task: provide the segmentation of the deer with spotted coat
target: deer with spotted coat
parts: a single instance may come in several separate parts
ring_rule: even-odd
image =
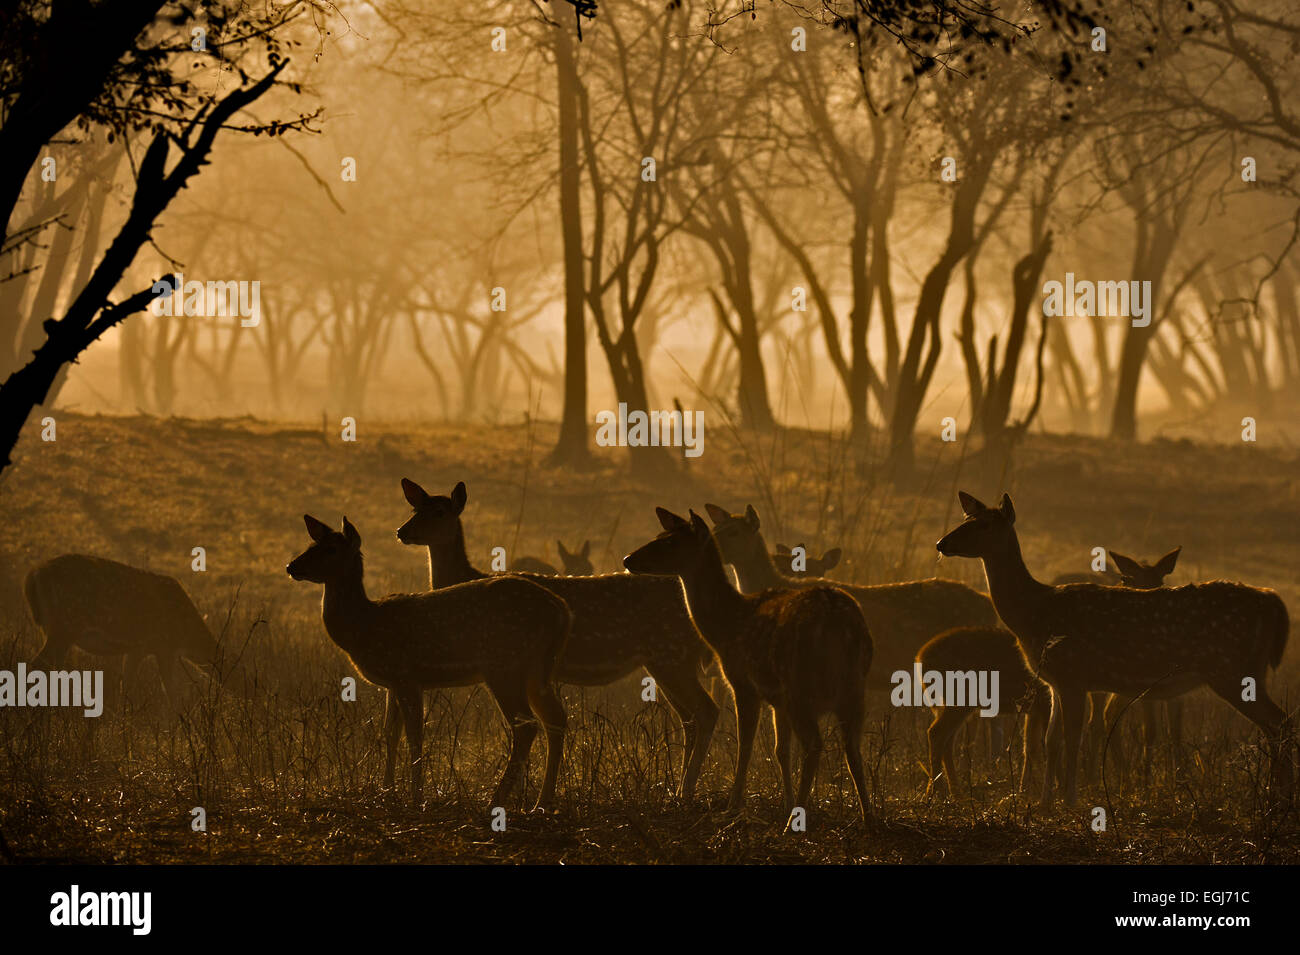
[[[981,559],[997,613],[1017,639],[1028,666],[1052,688],[1052,706],[1048,734],[1048,770],[1045,774],[1041,805],[1052,805],[1055,771],[1064,747],[1063,785],[1066,804],[1076,805],[1077,765],[1088,691],[1103,691],[1133,697],[1168,699],[1205,685],[1264,732],[1276,788],[1288,792],[1292,784],[1289,762],[1283,758],[1288,716],[1267,694],[1267,672],[1279,665],[1288,639],[1289,619],[1285,605],[1274,591],[1221,580],[1175,588],[1142,590],[1086,584],[1054,586],[1036,581],[1025,565],[1015,527],[1016,514],[1009,495],[1003,495],[997,507],[989,507],[963,491],[958,496],[966,519],[936,543],[940,555]]]

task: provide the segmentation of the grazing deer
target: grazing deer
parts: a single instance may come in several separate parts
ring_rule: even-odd
[[[787,819],[795,806],[806,807],[823,745],[818,720],[829,711],[838,719],[846,759],[864,822],[867,816],[865,778],[859,744],[864,722],[866,680],[872,657],[872,641],[860,608],[844,591],[830,586],[742,595],[731,586],[717,547],[705,522],[692,511],[689,521],[662,508],[655,509],[664,532],[626,557],[623,564],[631,573],[679,576],[693,621],[717,657],[734,695],[738,730],[737,766],[729,807],[733,812],[741,808],[759,713],[762,703],[771,704]],[[797,798],[793,793],[790,763],[791,735],[798,737],[804,756]]]
[[[926,641],[942,632],[961,626],[997,626],[998,619],[990,599],[962,583],[941,579],[871,585],[852,585],[812,578],[795,578],[778,571],[760,529],[759,517],[751,505],[743,515],[733,515],[713,504],[705,505],[714,524],[713,533],[725,562],[734,566],[742,592],[751,593],[768,588],[788,589],[830,585],[840,587],[858,601],[873,637],[875,658],[869,689],[889,691],[891,674],[899,670],[910,671],[917,653]]]
[[[556,543],[564,569],[564,576],[594,576],[594,568],[589,558],[590,550],[590,540],[584,540],[582,548],[574,552],[569,552],[558,538]],[[525,555],[511,562],[509,569],[511,573],[531,573],[549,576],[560,576],[560,571],[546,561]]]
[[[997,672],[999,676],[999,718],[1010,717],[1014,723],[1023,715],[1023,758],[1019,789],[1024,790],[1035,754],[1041,753],[1051,706],[1050,689],[1031,672],[1024,660],[1014,634],[1002,628],[962,627],[947,631],[927,642],[915,657],[922,671],[958,672],[975,671]],[[948,792],[952,794],[955,777],[952,740],[967,718],[977,711],[977,706],[936,705],[931,707],[934,717],[928,732],[930,775],[927,797],[942,779]]]
[[[31,665],[35,670],[61,669],[68,650],[74,646],[93,655],[123,657],[123,682],[130,687],[145,656],[154,656],[171,707],[179,710],[184,700],[182,657],[198,665],[219,681],[221,677],[219,646],[180,583],[172,577],[143,570],[108,559],[67,553],[38,565],[27,574],[24,589],[31,616],[45,634],[45,644]]]
[[[1054,774],[1064,738],[1064,786],[1067,805],[1076,803],[1076,771],[1088,691],[1166,699],[1205,685],[1258,726],[1267,737],[1277,785],[1290,788],[1279,745],[1288,721],[1285,713],[1266,693],[1267,672],[1280,663],[1288,636],[1289,620],[1285,605],[1274,591],[1221,581],[1164,589],[1142,590],[1086,584],[1057,587],[1036,581],[1025,566],[1014,526],[1015,514],[1010,497],[1004,494],[997,508],[989,508],[964,491],[958,495],[966,520],[936,543],[940,555],[981,558],[997,613],[1016,636],[1029,667],[1051,686],[1053,699],[1048,738],[1049,770],[1045,773],[1042,806],[1052,805]]]
[[[303,518],[312,544],[285,568],[293,579],[323,584],[322,619],[329,638],[345,652],[364,680],[387,689],[385,788],[393,787],[396,753],[404,728],[409,751],[412,798],[418,807],[423,785],[423,689],[486,685],[510,725],[511,745],[509,760],[492,797],[491,806],[502,806],[514,787],[541,723],[546,729],[547,754],[544,778],[536,807],[551,805],[561,757],[566,713],[550,682],[569,631],[571,616],[563,601],[531,582],[513,577],[498,577],[417,595],[393,595],[373,601],[365,593],[360,534],[345,516],[341,533],[307,514]]]
[[[701,684],[702,668],[712,657],[687,614],[679,584],[673,579],[638,578],[620,574],[588,577],[559,577],[525,576],[563,599],[575,616],[572,632],[555,674],[557,682],[585,686],[610,684],[644,667],[682,721],[688,741],[679,795],[690,800],[718,717],[718,707]],[[466,551],[461,515],[468,499],[464,482],[458,483],[449,496],[431,496],[413,481],[402,479],[403,493],[415,512],[396,532],[402,544],[428,546],[431,588],[436,589],[487,577],[470,563]]]
[[[1108,550],[1108,562],[1115,567],[1104,572],[1061,574],[1052,580],[1053,587],[1075,583],[1092,583],[1141,589],[1154,589],[1163,586],[1165,578],[1174,571],[1181,549],[1181,545],[1151,564]],[[1090,745],[1090,771],[1099,771],[1105,742],[1117,720],[1131,701],[1121,696],[1094,693],[1089,695],[1090,716],[1088,730]],[[1170,738],[1177,759],[1177,748],[1181,741],[1183,705],[1181,698],[1158,701],[1145,698],[1141,702],[1143,722],[1143,756],[1145,771],[1149,776],[1154,743],[1159,734],[1161,707],[1166,708],[1169,718]],[[1123,775],[1125,764],[1122,739],[1116,735],[1114,748],[1116,760]]]
[[[832,548],[823,553],[822,557],[816,558],[810,556],[806,546],[802,544],[795,545],[803,551],[803,569],[796,569],[796,561],[792,548],[778,542],[772,558],[776,566],[783,568],[793,577],[800,578],[805,577],[824,578],[827,572],[839,564],[842,552],[840,548]]]

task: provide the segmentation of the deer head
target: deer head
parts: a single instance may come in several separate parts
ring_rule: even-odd
[[[1121,583],[1126,586],[1138,589],[1155,589],[1163,586],[1164,580],[1174,569],[1181,550],[1181,546],[1171,551],[1152,564],[1148,564],[1113,551],[1108,551],[1110,557],[1121,577]]]
[[[763,560],[768,559],[760,533],[760,519],[752,505],[747,505],[744,515],[733,515],[715,504],[706,504],[705,508],[714,524],[713,533],[724,562],[739,565],[749,565],[756,559]]]
[[[623,565],[630,573],[690,577],[700,567],[708,547],[713,546],[709,530],[703,519],[691,510],[689,521],[659,506],[656,513],[664,532],[624,558]]]
[[[959,501],[967,519],[937,542],[936,547],[941,555],[982,558],[999,554],[1015,546],[1015,512],[1009,495],[1004,493],[997,508],[990,508],[964,491],[959,493]]]
[[[407,478],[403,478],[401,484],[403,493],[415,512],[395,533],[402,544],[425,546],[434,545],[453,536],[459,524],[459,519],[467,501],[467,491],[464,482],[459,482],[448,496],[430,496],[421,486]]]
[[[309,515],[304,515],[304,522],[313,543],[306,550],[287,565],[286,572],[295,580],[323,583],[331,582],[353,571],[361,559],[361,538],[354,526],[344,517],[341,531],[335,531],[326,524]]]

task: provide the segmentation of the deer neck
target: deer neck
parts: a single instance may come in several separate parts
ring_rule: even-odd
[[[731,584],[716,545],[710,542],[698,568],[688,576],[681,577],[690,615],[705,638],[714,647],[732,642],[738,634],[735,623],[746,607],[744,599]]]
[[[438,589],[481,578],[485,575],[472,566],[467,555],[462,524],[458,518],[454,533],[444,540],[432,543],[428,546],[431,589]]]
[[[757,533],[754,553],[745,557],[741,563],[733,564],[741,589],[747,593],[769,588],[787,587],[790,583],[789,579],[782,574],[773,561],[768,550],[767,544],[761,533]]]
[[[375,604],[367,596],[364,586],[362,557],[358,554],[354,566],[336,578],[326,582],[322,602],[322,619],[332,640],[349,653],[362,642],[359,638],[367,629],[367,619]]]
[[[1036,580],[1025,565],[1017,536],[1013,532],[1010,540],[999,552],[985,556],[983,560],[990,596],[1000,618],[1015,633],[1022,638],[1036,636],[1036,622],[1041,619],[1040,608],[1046,596],[1052,591],[1051,587]]]

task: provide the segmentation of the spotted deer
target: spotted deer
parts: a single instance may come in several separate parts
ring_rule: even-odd
[[[594,576],[594,568],[589,558],[590,552],[590,540],[584,540],[582,547],[574,552],[569,552],[560,540],[556,540],[557,549],[564,567],[563,574],[567,576]],[[561,572],[548,562],[531,556],[524,556],[512,561],[508,570],[513,573],[532,573],[549,576],[559,576]]]
[[[742,592],[753,593],[768,588],[791,589],[834,584],[850,594],[860,604],[874,641],[875,662],[868,688],[887,692],[891,687],[890,676],[898,670],[910,671],[916,655],[925,642],[940,633],[961,626],[996,626],[998,618],[988,597],[959,582],[935,578],[921,581],[867,585],[854,585],[808,577],[798,578],[786,575],[775,565],[760,529],[759,516],[751,505],[743,515],[733,515],[717,505],[705,504],[713,523],[713,533],[725,561],[734,567]]]
[[[513,577],[497,577],[427,593],[370,599],[365,592],[361,536],[345,516],[341,533],[309,515],[303,516],[312,544],[286,566],[290,578],[324,585],[322,619],[329,638],[344,651],[364,680],[388,690],[384,734],[386,743],[385,788],[393,787],[397,747],[406,729],[412,798],[419,807],[423,784],[423,690],[485,684],[510,725],[511,747],[507,764],[493,794],[491,806],[503,806],[519,778],[540,724],[545,728],[547,751],[545,773],[536,807],[546,808],[552,803],[561,757],[567,713],[550,683],[570,628],[571,616],[563,601],[531,582]]]
[[[693,622],[717,657],[734,696],[738,730],[738,754],[729,810],[741,809],[760,708],[765,703],[772,705],[777,759],[782,778],[785,815],[789,818],[794,807],[806,807],[824,743],[817,723],[823,714],[832,713],[838,721],[847,762],[864,822],[867,816],[865,778],[859,745],[864,721],[866,679],[872,659],[872,641],[860,608],[844,591],[830,586],[742,595],[731,586],[717,547],[705,522],[692,511],[689,521],[663,508],[655,509],[664,532],[623,559],[631,574],[674,575],[679,578]],[[790,761],[792,736],[797,737],[804,754],[797,797],[793,792]]]
[[[122,658],[123,683],[129,688],[135,681],[139,667],[145,658],[153,655],[171,707],[179,710],[185,699],[185,660],[192,662],[220,681],[222,672],[218,643],[179,582],[173,577],[147,571],[111,560],[79,554],[63,554],[32,568],[26,576],[24,589],[31,616],[45,635],[45,644],[32,663],[33,670],[61,669],[68,651],[74,646],[93,655]]]
[[[1008,718],[1012,723],[1023,722],[1023,757],[1019,788],[1024,791],[1034,757],[1041,754],[1051,705],[1050,689],[1033,674],[1025,662],[1014,634],[1002,628],[962,627],[947,631],[927,642],[915,657],[922,671],[957,672],[982,671],[999,673],[998,719]],[[944,788],[951,795],[954,790],[955,771],[953,740],[958,730],[978,708],[974,706],[932,705],[933,721],[928,731],[930,777],[927,796]]]
[[[801,550],[802,559],[797,559],[792,548],[784,544],[778,543],[772,558],[775,565],[783,569],[793,577],[800,578],[805,577],[824,578],[829,570],[838,565],[842,552],[840,548],[832,548],[824,552],[820,558],[812,557],[804,544],[794,545]],[[797,565],[802,564],[802,569]]]
[[[679,795],[690,800],[718,717],[718,707],[701,684],[702,668],[712,657],[688,616],[679,585],[671,578],[653,579],[620,574],[585,577],[554,577],[523,575],[563,599],[575,616],[572,632],[554,676],[559,683],[588,686],[612,683],[644,667],[683,723],[687,744]],[[464,482],[458,483],[449,496],[429,495],[417,483],[403,478],[402,491],[415,512],[396,532],[401,543],[428,547],[431,588],[438,589],[488,576],[473,566],[467,556],[461,516],[468,499]]]
[[[1165,579],[1175,568],[1181,550],[1180,546],[1150,564],[1113,551],[1107,550],[1109,567],[1105,572],[1061,574],[1052,580],[1053,587],[1076,583],[1093,583],[1142,589],[1153,589],[1163,586]],[[1122,696],[1093,693],[1089,695],[1089,772],[1100,771],[1101,761],[1107,739],[1112,737],[1112,727],[1132,701]],[[1159,735],[1161,708],[1167,711],[1169,719],[1169,735],[1176,761],[1181,737],[1183,702],[1177,698],[1161,701],[1142,698],[1141,703],[1143,722],[1142,747],[1145,773],[1149,776],[1154,745]],[[1121,736],[1115,735],[1111,746],[1123,776],[1126,763]]]
[[[1274,591],[1223,581],[1147,590],[1080,584],[1056,587],[1036,581],[1025,566],[1015,528],[1015,512],[1010,497],[1004,494],[997,508],[988,507],[964,491],[958,495],[966,519],[935,545],[941,555],[981,559],[998,615],[1016,636],[1027,665],[1051,686],[1053,699],[1048,736],[1049,770],[1045,774],[1041,805],[1051,806],[1055,772],[1064,743],[1063,784],[1067,805],[1076,804],[1076,771],[1088,691],[1167,699],[1204,685],[1264,731],[1278,789],[1290,789],[1289,771],[1280,746],[1287,722],[1286,713],[1270,698],[1265,687],[1268,671],[1280,663],[1288,636],[1289,620],[1285,605]]]

